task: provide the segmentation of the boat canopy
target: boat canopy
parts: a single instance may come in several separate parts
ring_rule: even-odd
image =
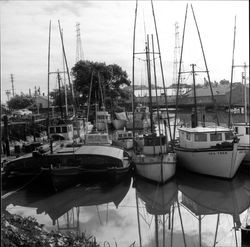
[[[76,156],[77,155],[90,155],[103,156],[107,156],[118,159],[123,160],[124,154],[124,150],[120,148],[111,146],[91,145],[84,145],[80,147],[75,151]]]

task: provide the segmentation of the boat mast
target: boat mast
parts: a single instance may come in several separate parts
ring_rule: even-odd
[[[230,91],[229,99],[229,103],[228,110],[229,108],[228,115],[228,127],[231,127],[231,109],[232,93],[232,88],[233,80],[234,64],[234,57],[235,45],[236,29],[236,17],[235,15],[234,30],[233,47],[232,55],[232,59],[231,74]]]
[[[210,88],[211,94],[212,99],[214,107],[215,107],[215,113],[216,117],[217,125],[219,125],[219,121],[217,111],[217,106],[216,102],[214,98],[213,92],[211,84],[210,75],[209,73],[207,64],[204,50],[200,34],[198,26],[195,15],[192,4],[191,3],[191,7],[193,15],[193,16],[195,23],[199,39],[201,47],[202,52],[205,65],[207,75]]]
[[[73,115],[77,114],[76,113],[76,102],[73,86],[71,83],[70,75],[68,65],[65,51],[63,38],[62,34],[62,30],[60,25],[60,21],[58,19],[58,24],[60,35],[62,46],[64,58],[65,64],[66,66],[68,79],[70,87],[72,93],[73,101],[74,99],[73,110]]]
[[[157,86],[156,69],[155,63],[155,59],[154,44],[153,35],[151,35],[152,41],[152,45],[153,57],[153,61],[154,77],[155,87],[156,97],[155,95],[156,99],[157,115],[157,120],[159,132],[160,140],[160,149],[161,153],[163,153],[162,146],[161,130],[160,126],[160,122],[159,107],[158,99]]]
[[[154,133],[153,122],[153,114],[152,99],[151,78],[151,74],[150,59],[149,42],[149,35],[147,35],[146,52],[147,71],[148,82],[149,96],[149,103],[150,119],[150,126],[151,134]]]
[[[159,54],[159,56],[161,71],[162,80],[164,91],[164,95],[166,107],[167,113],[167,118],[169,130],[170,138],[171,141],[172,139],[172,137],[170,125],[170,120],[168,110],[167,95],[165,83],[163,71],[162,61],[161,56],[160,46],[158,32],[154,10],[153,1],[151,0],[152,13],[153,15],[155,29],[157,42]]]
[[[180,53],[179,70],[178,75],[177,88],[176,99],[175,114],[174,125],[174,129],[173,140],[175,140],[176,126],[177,118],[178,110],[177,112],[178,104],[179,95],[180,85],[181,69],[182,59],[184,43],[185,32],[187,16],[188,7],[188,3],[186,6],[186,9],[184,21],[184,26],[182,36],[181,55]]]
[[[134,23],[133,40],[133,48],[132,65],[132,105],[133,121],[133,139],[135,136],[135,114],[134,110],[135,98],[134,93],[135,89],[134,76],[135,68],[134,70],[135,65],[134,67],[135,57],[135,39],[136,29],[137,13],[138,4],[138,0],[136,0],[135,14]],[[134,144],[133,146],[135,146]]]
[[[195,76],[195,72],[194,67],[196,66],[195,64],[191,64],[192,70],[193,80],[193,84],[194,100],[194,111],[195,109],[194,115],[194,119],[192,119],[192,128],[196,127],[198,126],[197,115],[198,117],[197,110],[197,106],[196,91]]]
[[[50,19],[49,26],[49,35],[48,52],[48,73],[47,77],[48,93],[48,118],[47,129],[48,141],[50,138],[50,131],[49,127],[50,125],[50,101],[49,97],[50,87],[49,88],[50,84],[50,50],[51,34],[51,21]]]
[[[61,79],[59,69],[57,72],[58,85],[59,93],[59,104],[61,116],[61,119],[63,119],[63,110],[62,106],[61,93]]]

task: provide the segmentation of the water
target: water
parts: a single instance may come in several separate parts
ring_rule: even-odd
[[[130,178],[114,186],[102,184],[85,184],[54,194],[45,190],[39,191],[32,185],[2,200],[2,209],[24,216],[33,216],[49,230],[59,230],[63,232],[71,231],[78,235],[83,232],[88,236],[95,236],[100,246],[116,246],[120,247],[137,246],[174,246],[178,247],[185,246],[223,246],[228,247],[241,246],[241,235],[240,226],[246,219],[247,211],[250,206],[250,175],[240,172],[231,180],[218,179],[182,171],[178,171],[175,177],[162,187],[139,178],[134,179]]]

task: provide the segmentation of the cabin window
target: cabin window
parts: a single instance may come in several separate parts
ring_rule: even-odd
[[[246,127],[246,135],[250,135],[250,127]]]
[[[207,141],[207,134],[203,133],[195,133],[195,141],[198,142],[202,142]]]
[[[128,137],[131,138],[132,138],[132,133],[128,133]]]
[[[55,133],[54,127],[51,127],[50,129],[50,133]]]
[[[228,132],[226,133],[225,134],[225,140],[231,140],[235,137],[234,136],[232,132]]]
[[[186,138],[187,140],[191,140],[191,134],[190,133],[186,133]]]
[[[56,127],[56,133],[61,133],[61,127]]]
[[[222,141],[222,134],[220,133],[213,133],[215,134],[210,134],[210,141]]]
[[[67,128],[68,127],[64,126],[62,128],[62,133],[67,133]]]
[[[123,137],[122,134],[118,134],[118,137],[121,138]]]
[[[235,127],[235,132],[238,133],[238,127]]]

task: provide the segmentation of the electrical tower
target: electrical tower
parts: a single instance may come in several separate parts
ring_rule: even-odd
[[[8,101],[9,101],[10,96],[11,92],[10,90],[6,90],[6,93]]]
[[[177,84],[178,74],[178,58],[180,54],[180,50],[179,37],[179,25],[177,21],[175,24],[175,38],[174,55],[173,72],[173,82],[171,83],[176,84]]]
[[[79,60],[84,60],[84,57],[82,45],[80,31],[80,23],[76,23],[76,34],[77,32],[76,37],[76,62],[81,61]]]
[[[179,32],[179,25],[177,21],[175,24],[175,40],[174,55],[173,72],[173,84],[177,85],[178,79],[179,67],[180,49]],[[183,79],[184,79],[182,75],[180,75],[180,83],[181,83]],[[180,65],[183,66],[183,63]],[[180,88],[180,92],[181,94],[181,90]],[[183,67],[182,70],[183,72]]]
[[[13,74],[9,75],[11,76],[12,90],[12,95],[14,98],[14,79]]]

